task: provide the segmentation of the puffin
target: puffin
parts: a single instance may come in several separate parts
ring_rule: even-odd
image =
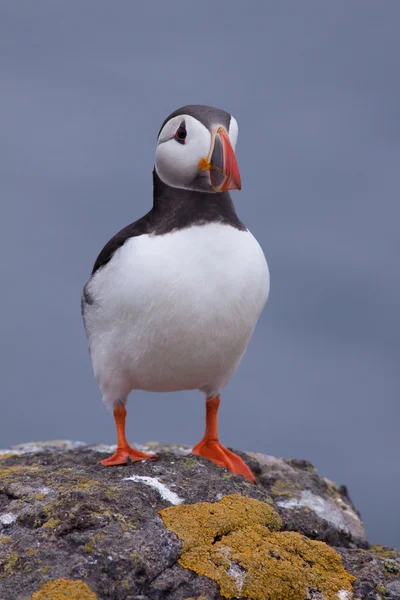
[[[235,152],[238,130],[237,120],[224,110],[202,105],[187,105],[171,113],[164,121],[158,134],[153,173],[153,206],[147,214],[119,231],[102,249],[96,260],[90,277],[84,287],[81,301],[82,313],[92,365],[104,402],[113,412],[117,433],[116,453],[100,462],[107,466],[158,458],[130,447],[125,434],[126,406],[131,391],[172,392],[198,389],[204,396],[206,408],[206,425],[203,439],[193,447],[192,454],[206,458],[253,483],[254,475],[240,456],[220,444],[218,433],[218,413],[221,392],[238,368],[269,295],[270,277],[266,258],[259,244],[237,215],[230,192],[241,189],[241,179]]]

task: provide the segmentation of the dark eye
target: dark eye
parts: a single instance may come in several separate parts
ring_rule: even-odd
[[[176,132],[174,137],[179,143],[184,144],[187,136],[187,132],[185,122],[184,120],[180,125]]]

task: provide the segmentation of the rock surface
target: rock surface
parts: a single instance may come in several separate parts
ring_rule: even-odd
[[[51,442],[43,444],[28,444],[0,452],[0,600],[163,600],[216,600],[224,597],[260,600],[329,600],[333,599],[400,600],[400,550],[368,545],[361,520],[345,488],[319,476],[311,464],[301,460],[285,460],[254,453],[239,453],[257,476],[255,486],[202,458],[191,456],[189,447],[150,445],[139,449],[157,452],[159,460],[109,468],[99,466],[99,460],[110,454],[113,448],[68,442]]]

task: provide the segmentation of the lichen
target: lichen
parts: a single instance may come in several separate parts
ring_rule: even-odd
[[[17,564],[19,559],[19,556],[17,552],[10,552],[3,562],[1,571],[3,572],[0,574],[0,579],[2,579],[8,577],[12,572],[14,568]]]
[[[7,481],[13,480],[19,477],[17,475],[22,475],[25,477],[32,473],[36,473],[40,468],[39,466],[25,465],[14,465],[10,466],[5,466],[0,469],[0,479],[3,479]]]
[[[388,573],[395,574],[400,573],[400,565],[396,560],[389,558],[383,558],[381,562]]]
[[[271,493],[275,496],[280,496],[295,497],[299,496],[299,491],[295,484],[281,480],[276,480],[273,485],[271,489]]]
[[[227,598],[245,597],[254,600],[303,600],[311,588],[319,590],[327,600],[337,600],[339,590],[351,590],[351,583],[354,577],[347,573],[343,567],[340,555],[324,543],[311,540],[295,532],[281,532],[282,521],[274,509],[263,502],[238,495],[230,495],[215,503],[199,503],[191,505],[180,505],[161,510],[160,514],[166,526],[177,534],[183,542],[182,553],[179,562],[182,566],[216,581],[220,585],[221,595]]]
[[[371,551],[375,553],[378,557],[383,559],[384,558],[395,559],[396,557],[396,553],[391,549],[380,544],[376,544],[370,548]]]
[[[96,594],[91,590],[87,584],[80,580],[73,581],[64,579],[56,579],[46,583],[41,589],[37,591],[31,596],[31,600],[97,600]]]
[[[277,512],[270,506],[260,501],[238,495],[227,495],[220,502],[210,503],[206,502],[189,505],[183,504],[161,510],[160,514],[166,526],[175,532],[184,543],[183,550],[187,551],[196,546],[208,546],[213,543],[215,537],[221,537],[232,531],[257,523],[268,526],[270,530],[279,530],[283,524]]]
[[[29,495],[29,498],[33,498],[32,499],[41,501],[45,499],[45,494],[43,493],[34,493]]]
[[[4,460],[12,457],[16,455],[15,454],[9,453],[5,453],[0,455],[0,460]]]
[[[0,543],[4,544],[8,544],[11,543],[12,539],[10,537],[6,536],[0,535]]]
[[[86,491],[90,489],[94,486],[100,485],[100,482],[96,480],[90,479],[84,477],[80,477],[76,484],[77,489],[81,490],[82,491]]]
[[[54,488],[63,489],[70,491],[81,491],[86,492],[91,490],[94,486],[98,486],[101,482],[94,479],[87,478],[76,472],[73,468],[69,467],[60,468],[56,470],[50,469],[42,465],[18,465],[1,466],[0,471],[0,478],[8,482],[21,480],[26,481],[27,477],[34,474],[37,479],[38,475],[44,484]],[[46,495],[40,492],[36,493],[27,493],[27,497],[35,500],[43,500]]]
[[[198,461],[197,458],[188,456],[181,459],[179,463],[184,469],[189,469],[194,468],[198,465]]]
[[[53,529],[59,525],[61,520],[51,517],[47,522],[42,525],[43,530],[44,529],[48,528]]]
[[[88,541],[84,546],[84,549],[85,553],[92,553],[94,550],[94,543],[93,545],[92,541]]]

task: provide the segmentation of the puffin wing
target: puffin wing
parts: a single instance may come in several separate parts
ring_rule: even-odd
[[[85,323],[85,311],[88,305],[92,305],[94,300],[89,291],[91,280],[100,269],[110,262],[116,251],[124,245],[126,241],[133,237],[143,235],[152,231],[152,210],[140,219],[128,225],[111,238],[103,248],[95,261],[90,278],[86,283],[83,289],[81,300],[81,310],[83,319]]]

